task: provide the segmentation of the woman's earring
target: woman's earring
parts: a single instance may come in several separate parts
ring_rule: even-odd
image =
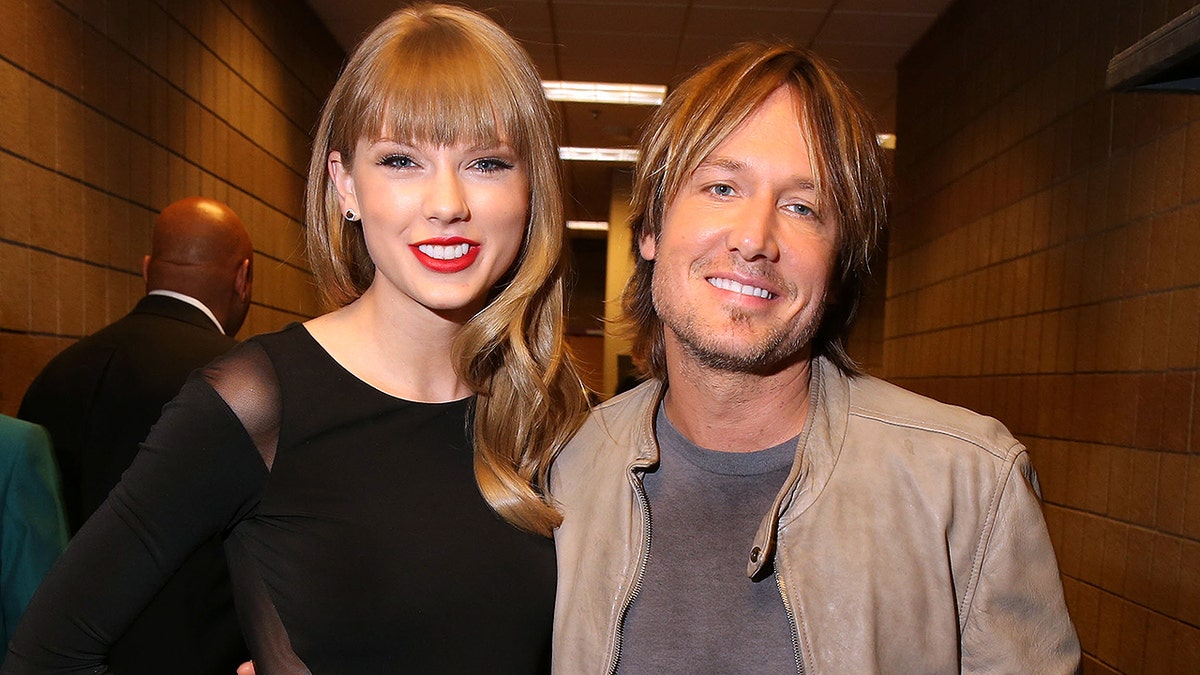
[[[355,222],[360,219],[359,215],[352,209],[346,209],[344,216],[347,221]]]

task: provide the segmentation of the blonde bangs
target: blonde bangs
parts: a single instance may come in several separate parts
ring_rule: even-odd
[[[461,143],[484,146],[506,143],[523,158],[529,158],[529,139],[534,131],[527,128],[528,111],[537,104],[528,91],[515,90],[511,84],[522,81],[507,66],[505,55],[491,53],[488,42],[480,36],[462,32],[460,26],[432,23],[416,27],[403,39],[394,41],[382,49],[349,93],[351,99],[344,119],[353,121],[356,127],[343,129],[339,139],[350,148],[360,138],[413,141],[445,146]]]

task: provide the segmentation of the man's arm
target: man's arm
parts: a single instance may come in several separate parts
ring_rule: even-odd
[[[62,501],[66,514],[69,534],[77,531],[85,518],[83,511],[81,479],[83,454],[86,450],[88,425],[92,406],[105,373],[115,353],[112,349],[90,351],[85,358],[78,357],[79,352],[65,353],[51,361],[26,390],[17,414],[18,418],[44,427],[49,434],[61,484]]]
[[[1080,645],[1066,608],[1059,571],[1041,510],[1034,472],[1026,452],[1021,448],[1004,482],[999,487],[993,521],[982,542],[975,583],[966,604],[966,617],[962,637],[962,673],[1034,672],[1047,674],[1076,673],[1080,665]]]

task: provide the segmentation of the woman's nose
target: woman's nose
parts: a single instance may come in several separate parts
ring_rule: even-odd
[[[467,219],[469,215],[469,209],[466,198],[464,187],[459,176],[454,171],[438,171],[431,179],[428,192],[425,198],[424,210],[427,218],[447,224]]]

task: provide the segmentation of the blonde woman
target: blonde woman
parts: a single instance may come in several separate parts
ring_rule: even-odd
[[[351,57],[325,105],[314,146],[307,196],[309,252],[318,287],[338,310],[252,340],[196,375],[167,409],[124,479],[49,576],[14,638],[4,673],[102,670],[105,650],[193,547],[213,536],[224,538],[242,624],[259,673],[536,672],[547,665],[556,567],[549,534],[560,518],[544,497],[549,462],[587,412],[584,391],[563,344],[563,277],[560,181],[550,112],[527,54],[492,21],[467,10],[426,4],[396,12],[369,34]]]

